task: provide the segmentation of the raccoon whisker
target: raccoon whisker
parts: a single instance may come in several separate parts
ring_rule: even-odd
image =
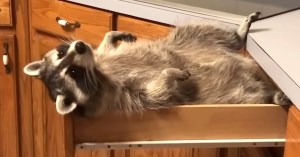
[[[85,76],[84,77],[84,83],[88,93],[91,93],[89,88],[89,84],[87,79],[87,75]]]
[[[70,44],[72,42],[68,40],[67,39],[57,35],[55,35],[56,37],[57,38],[62,42],[66,44]]]
[[[93,82],[95,83],[95,88],[98,88],[98,84],[99,82],[101,86],[102,84],[102,83],[101,79],[97,77],[94,71],[91,72],[92,77],[91,77]]]
[[[86,70],[85,74],[86,72],[85,83],[86,87],[89,93],[91,93],[91,90],[95,90],[96,89],[95,84],[91,81],[90,74],[88,70]]]
[[[70,34],[70,37],[68,39],[70,42],[76,40],[75,36],[73,35],[75,34]]]
[[[61,42],[65,43],[63,44],[68,44],[68,41],[64,40],[66,39],[59,38]]]
[[[88,81],[90,86],[92,86],[91,89],[92,87],[95,91],[98,87],[95,77],[96,78],[93,71],[91,72],[90,73],[87,69],[86,71],[87,81]]]
[[[75,39],[76,38],[70,37],[72,38],[69,37],[65,39],[71,44]]]

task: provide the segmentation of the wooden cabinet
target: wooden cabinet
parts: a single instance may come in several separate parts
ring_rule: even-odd
[[[32,156],[37,157],[50,157],[54,156],[65,157],[171,157],[199,157],[203,156],[208,157],[237,157],[246,156],[252,153],[251,157],[265,157],[254,151],[242,148],[234,148],[230,149],[220,148],[172,148],[154,149],[145,148],[117,150],[83,150],[79,148],[74,150],[74,142],[91,142],[95,140],[104,142],[117,140],[126,141],[132,137],[123,134],[122,130],[127,130],[121,127],[114,132],[109,131],[115,130],[112,125],[107,123],[107,119],[88,122],[79,118],[58,115],[52,102],[44,86],[39,79],[31,78],[32,94],[32,137],[33,141]],[[30,46],[31,50],[29,55],[32,61],[41,59],[46,52],[54,48],[65,40],[81,39],[96,46],[99,44],[105,33],[111,30],[116,30],[129,32],[135,35],[139,38],[153,39],[164,36],[170,31],[171,26],[166,25],[105,11],[63,1],[53,0],[30,0]],[[142,124],[144,121],[127,121],[131,129],[141,124],[145,133],[138,136],[131,136],[139,140],[145,140],[149,134],[150,140],[168,140],[176,138],[183,139],[201,138],[206,136],[207,139],[228,138],[238,137],[243,138],[272,137],[283,138],[286,120],[286,113],[283,108],[273,105],[266,104],[248,108],[244,106],[227,107],[218,107],[217,111],[211,111],[218,106],[205,107],[201,113],[203,120],[198,126],[204,132],[196,132],[191,128],[187,129],[189,132],[188,136],[182,136],[185,126],[190,126],[195,124],[190,123],[186,125],[183,123],[189,120],[195,119],[199,113],[194,112],[202,108],[198,107],[189,111],[195,111],[190,115],[182,110],[188,110],[188,107],[175,109],[176,113],[184,116],[183,120],[178,122],[173,121],[168,123],[173,117],[167,114],[162,113],[165,119],[161,124],[167,124],[170,128],[175,126],[176,131],[172,132],[166,128],[157,131],[157,137],[148,128],[155,124],[159,120]],[[221,122],[225,122],[226,126],[238,127],[237,131],[242,131],[243,135],[223,126]],[[207,128],[202,127],[212,120],[218,121],[219,124],[212,125]],[[264,113],[271,112],[276,115],[274,119]],[[156,113],[149,113],[148,118],[158,117]],[[97,132],[100,126],[105,128],[95,134],[88,134]],[[228,116],[217,113],[225,112],[229,115],[236,115],[227,117]],[[230,124],[232,119],[238,119],[235,123]],[[252,121],[246,124],[239,120]],[[217,131],[225,131],[224,135]],[[214,115],[219,115],[215,118],[210,118]],[[264,150],[266,149],[258,148],[254,150]],[[66,23],[72,24],[67,27]],[[105,135],[108,131],[110,136]],[[216,129],[214,133],[211,128]],[[151,124],[147,128],[146,124]],[[253,116],[254,112],[257,116]],[[122,119],[119,123],[123,123]]]
[[[296,108],[296,106],[292,106],[290,109],[289,115],[288,117],[287,134],[286,136],[287,140],[285,147],[285,150],[284,157],[294,157],[299,156],[300,152],[300,134],[299,136],[300,128],[300,113],[299,109]]]
[[[8,63],[5,67],[1,61],[0,69],[0,156],[3,157],[9,156],[11,157],[15,156],[19,156],[18,125],[18,107],[17,102],[18,104],[17,97],[17,86],[16,82],[17,78],[15,64],[16,66],[15,42],[15,37],[13,33],[8,35],[0,35],[0,44],[1,50],[0,48],[1,59],[3,56],[3,61]],[[5,34],[1,30],[0,33]]]
[[[276,149],[264,148],[201,148],[194,146],[187,148],[145,148],[131,149],[111,150],[106,149],[98,150],[85,150],[78,148],[74,149],[74,142],[88,142],[94,139],[100,141],[105,139],[124,140],[129,137],[117,131],[110,134],[118,133],[115,137],[102,135],[96,136],[86,136],[88,132],[100,123],[105,124],[102,120],[90,123],[93,127],[83,127],[86,122],[76,118],[57,114],[54,106],[43,84],[37,79],[26,76],[23,72],[23,67],[31,61],[40,59],[48,50],[52,49],[65,40],[82,39],[97,47],[105,33],[111,30],[117,30],[129,32],[140,38],[151,39],[164,36],[169,32],[171,26],[133,17],[76,4],[58,0],[26,0],[22,1],[2,0],[0,4],[0,54],[1,58],[5,51],[3,44],[8,42],[8,63],[9,73],[6,73],[6,69],[1,60],[0,70],[0,156],[7,157],[121,157],[270,157],[281,157],[283,148]],[[242,106],[235,108],[221,108],[222,112],[227,110],[229,114],[239,113],[240,117],[236,118],[242,120],[236,123],[241,126],[260,126],[259,133],[254,127],[244,134],[239,137],[273,137],[284,138],[286,121],[288,120],[286,153],[284,157],[292,157],[299,154],[298,150],[299,144],[298,136],[299,128],[299,111],[293,106],[289,113],[289,118],[285,120],[287,112],[283,108],[266,104],[255,106],[258,108],[240,111]],[[131,121],[132,130],[137,125],[141,125],[145,135],[133,136],[138,140],[146,139],[145,134],[153,139],[173,139],[177,137],[182,139],[186,138],[178,131],[188,125],[178,125],[177,131],[163,130],[157,130],[157,136],[151,136],[151,131],[144,125],[151,124],[137,121]],[[223,124],[233,124],[228,117],[217,114],[214,119],[204,118],[198,127],[211,120],[222,120]],[[213,134],[225,137],[236,137],[237,133],[232,132],[228,129],[225,136],[216,132],[211,132],[204,128],[202,133],[212,138]],[[247,116],[256,113],[260,116],[252,116],[252,123],[243,123]],[[168,124],[171,128],[180,123],[168,122],[168,115],[164,115],[166,120],[161,122]],[[201,136],[190,129],[189,138]],[[211,125],[208,127],[220,127],[219,131],[225,128],[220,125]],[[105,131],[112,129],[112,125],[107,123]],[[64,22],[68,22],[71,26],[61,26]],[[203,115],[210,115],[211,111],[203,112]],[[71,129],[84,129],[88,131],[75,131]],[[73,27],[77,21],[81,26]],[[156,114],[149,114],[150,118]],[[214,113],[220,113],[216,109]],[[60,22],[57,20],[65,20]],[[264,113],[272,114],[272,116]]]

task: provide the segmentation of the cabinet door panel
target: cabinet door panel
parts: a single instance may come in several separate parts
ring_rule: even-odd
[[[33,117],[34,151],[35,156],[51,157],[55,156],[64,157],[74,157],[71,153],[73,148],[72,141],[73,138],[72,133],[72,129],[68,128],[72,124],[70,116],[63,116],[58,114],[56,110],[53,102],[51,101],[46,88],[40,80],[36,78],[32,78],[32,82],[33,92],[32,91],[33,103]],[[59,36],[44,32],[35,29],[32,32],[32,38],[31,55],[32,61],[40,60],[49,50],[54,49],[58,45],[63,42],[63,39]],[[75,150],[75,157],[109,157],[109,152],[105,151],[97,151]],[[106,32],[101,32],[102,35]],[[69,144],[66,142],[70,142]]]
[[[74,148],[72,144],[72,132],[65,132],[72,129],[67,129],[71,124],[71,120],[69,116],[62,116],[57,113],[55,107],[54,103],[50,100],[47,89],[45,87],[39,79],[33,78],[32,81],[33,90],[32,94],[33,100],[32,99],[33,105],[33,120],[34,148],[34,152],[35,156],[39,156],[50,157],[54,156],[69,157],[73,157],[72,153]],[[41,32],[35,31],[32,38],[32,60],[40,60],[44,54],[55,47],[62,42],[61,39],[56,36],[49,34]]]
[[[5,68],[1,60],[0,71],[0,157],[15,157],[19,156],[18,137],[18,123],[17,116],[16,83],[16,73],[14,63],[15,65],[14,42],[14,35],[8,36],[0,36],[0,49],[1,59],[2,61],[2,56],[6,51],[3,46],[4,42],[8,44],[8,63],[9,73],[6,73]]]

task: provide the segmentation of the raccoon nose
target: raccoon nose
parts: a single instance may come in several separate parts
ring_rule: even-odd
[[[86,46],[82,41],[78,41],[75,45],[75,51],[80,54],[84,54],[86,51]]]

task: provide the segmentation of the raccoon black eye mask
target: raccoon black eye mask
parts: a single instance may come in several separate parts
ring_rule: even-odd
[[[290,103],[289,99],[280,91],[269,84],[257,74],[258,66],[252,59],[244,57],[237,52],[243,45],[252,22],[257,19],[259,13],[254,13],[246,17],[237,30],[230,30],[214,25],[204,23],[196,25],[188,25],[175,28],[165,37],[152,41],[137,40],[132,34],[116,31],[108,32],[97,49],[93,49],[85,41],[75,41],[68,45],[61,45],[47,53],[43,60],[30,63],[24,68],[24,72],[28,75],[40,78],[45,84],[56,106],[58,113],[67,114],[78,108],[83,109],[84,116],[97,116],[108,111],[115,111],[128,113],[141,112],[147,109],[157,109],[170,107],[183,104],[241,104],[272,103],[284,105]],[[119,45],[115,44],[118,40],[122,41]]]

